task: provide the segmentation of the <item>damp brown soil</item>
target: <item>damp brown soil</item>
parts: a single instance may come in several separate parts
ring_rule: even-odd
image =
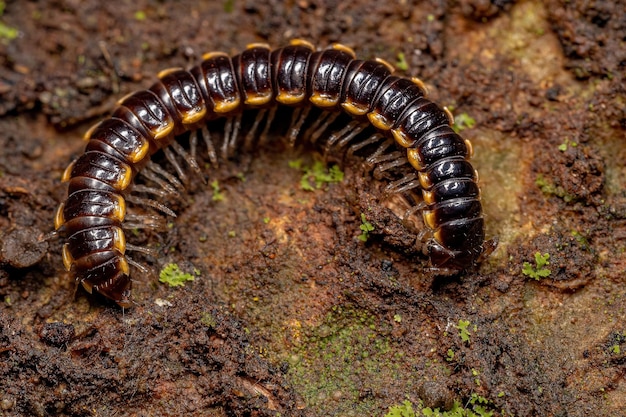
[[[623,416],[626,393],[626,219],[625,74],[623,1],[435,1],[413,2],[137,1],[45,1],[0,3],[0,391],[0,416],[182,416],[384,416],[390,408],[411,402],[417,416],[426,406],[449,411],[456,403],[483,416]],[[429,88],[431,99],[452,109],[463,135],[475,145],[474,165],[479,170],[488,236],[500,238],[497,250],[475,271],[436,280],[415,245],[415,233],[397,220],[403,205],[381,193],[383,186],[358,158],[343,164],[344,180],[309,191],[301,189],[302,171],[293,165],[313,166],[315,153],[265,146],[207,171],[208,185],[194,180],[165,229],[132,236],[159,253],[144,261],[150,272],[133,271],[136,307],[125,311],[78,288],[62,266],[60,240],[39,240],[53,229],[52,216],[66,190],[59,180],[66,165],[83,150],[82,134],[128,92],[149,86],[160,69],[193,65],[208,50],[236,53],[251,41],[280,46],[297,36],[322,46],[338,41],[353,47],[361,58],[383,57],[407,76],[419,76]],[[195,279],[178,288],[158,281],[159,270],[172,262]],[[373,228],[362,241],[362,213]]]

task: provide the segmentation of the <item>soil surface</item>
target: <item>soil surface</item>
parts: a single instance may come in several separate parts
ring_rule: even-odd
[[[0,372],[0,416],[384,416],[391,407],[411,403],[418,416],[425,407],[472,410],[479,416],[626,416],[626,163],[626,23],[623,0],[427,1],[147,1],[42,0],[0,2]],[[177,218],[167,219],[166,232],[138,233],[133,239],[159,253],[141,261],[151,272],[133,271],[135,308],[124,311],[104,299],[85,293],[63,269],[60,239],[41,240],[53,229],[53,214],[67,191],[59,179],[68,163],[83,151],[82,133],[112,110],[120,96],[151,85],[160,69],[193,66],[206,51],[220,50],[234,55],[251,42],[266,42],[277,48],[297,36],[322,47],[338,41],[354,48],[360,58],[385,58],[407,76],[419,76],[429,88],[431,99],[453,110],[459,130],[475,145],[474,165],[479,170],[488,236],[500,238],[496,251],[476,270],[437,280],[415,243],[415,231],[398,220],[404,208],[381,192],[384,186],[358,158],[340,165],[345,179],[308,191],[301,188],[302,171],[293,165],[313,166],[316,153],[270,145],[241,155],[208,171],[209,185],[196,181],[176,206]],[[159,282],[159,271],[171,262],[195,278],[176,288]],[[364,242],[361,213],[373,227]]]

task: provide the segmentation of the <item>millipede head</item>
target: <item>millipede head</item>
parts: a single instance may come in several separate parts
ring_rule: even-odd
[[[462,270],[473,265],[475,261],[475,257],[471,254],[452,251],[445,248],[434,239],[430,239],[428,242],[426,252],[430,259],[431,264],[438,276],[439,275],[449,275],[460,272]]]
[[[131,294],[132,282],[129,276],[129,266],[126,260],[123,256],[115,256],[98,268],[106,280],[99,279],[95,276],[92,280],[90,276],[79,280],[81,284],[86,291],[90,293],[94,291],[113,301],[123,308],[128,308],[132,306]]]

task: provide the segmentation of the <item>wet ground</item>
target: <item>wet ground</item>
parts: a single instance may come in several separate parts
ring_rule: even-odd
[[[385,2],[164,1],[102,2],[70,1],[0,2],[0,356],[0,416],[176,416],[180,414],[222,416],[382,416],[409,400],[418,416],[427,407],[464,410],[465,415],[623,416],[626,393],[626,183],[625,110],[626,23],[623,1],[465,1]],[[134,236],[159,251],[159,258],[146,261],[152,273],[134,273],[136,307],[125,311],[78,288],[62,267],[60,240],[38,241],[53,228],[52,217],[66,190],[59,180],[66,165],[83,150],[82,134],[128,92],[151,85],[159,69],[196,64],[205,51],[237,52],[252,41],[281,46],[296,36],[322,46],[339,41],[354,48],[360,58],[379,56],[428,84],[431,99],[452,109],[463,135],[475,144],[474,163],[480,173],[488,236],[499,236],[499,248],[476,270],[448,279],[435,279],[416,249],[413,234],[397,221],[398,203],[381,195],[382,186],[358,159],[341,166],[345,179],[309,192],[301,188],[302,168],[314,166],[314,153],[271,147],[245,154],[209,172],[213,186],[192,185],[165,232]],[[158,282],[159,270],[171,262],[195,278],[179,288]],[[373,227],[364,243],[361,213]]]

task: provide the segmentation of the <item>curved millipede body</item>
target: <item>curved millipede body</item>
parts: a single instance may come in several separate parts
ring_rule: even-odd
[[[211,156],[216,154],[204,130],[213,119],[237,120],[247,110],[271,113],[279,106],[292,108],[293,120],[288,134],[292,145],[311,108],[329,115],[346,114],[353,119],[341,132],[327,140],[327,146],[345,145],[367,128],[376,133],[356,146],[355,150],[382,140],[390,142],[397,156],[387,157],[382,150],[370,159],[387,167],[405,164],[413,171],[406,178],[395,181],[396,190],[421,189],[423,201],[415,206],[421,210],[428,232],[424,250],[435,268],[455,271],[474,265],[486,250],[483,218],[476,172],[468,160],[472,152],[471,145],[452,130],[450,113],[425,98],[422,82],[392,75],[393,67],[381,60],[358,60],[350,48],[337,44],[318,52],[306,41],[294,40],[287,46],[273,50],[263,44],[253,44],[234,58],[219,52],[206,54],[201,63],[189,70],[172,69],[161,72],[158,81],[151,88],[133,93],[120,101],[112,116],[96,125],[86,133],[88,143],[85,152],[69,166],[62,179],[68,182],[68,198],[58,208],[54,226],[66,240],[63,249],[64,265],[89,292],[96,291],[125,307],[131,306],[131,283],[126,243],[123,228],[134,176],[143,171],[162,187],[153,194],[163,195],[181,188],[184,174],[177,164],[177,176],[166,173],[150,161],[151,155],[160,150],[173,162],[175,152],[197,170],[194,136],[190,156],[177,141],[177,136],[189,131],[203,136]],[[227,124],[223,147],[226,155],[236,146],[238,122]],[[170,210],[153,199],[152,207]],[[331,121],[315,122],[327,128]]]

